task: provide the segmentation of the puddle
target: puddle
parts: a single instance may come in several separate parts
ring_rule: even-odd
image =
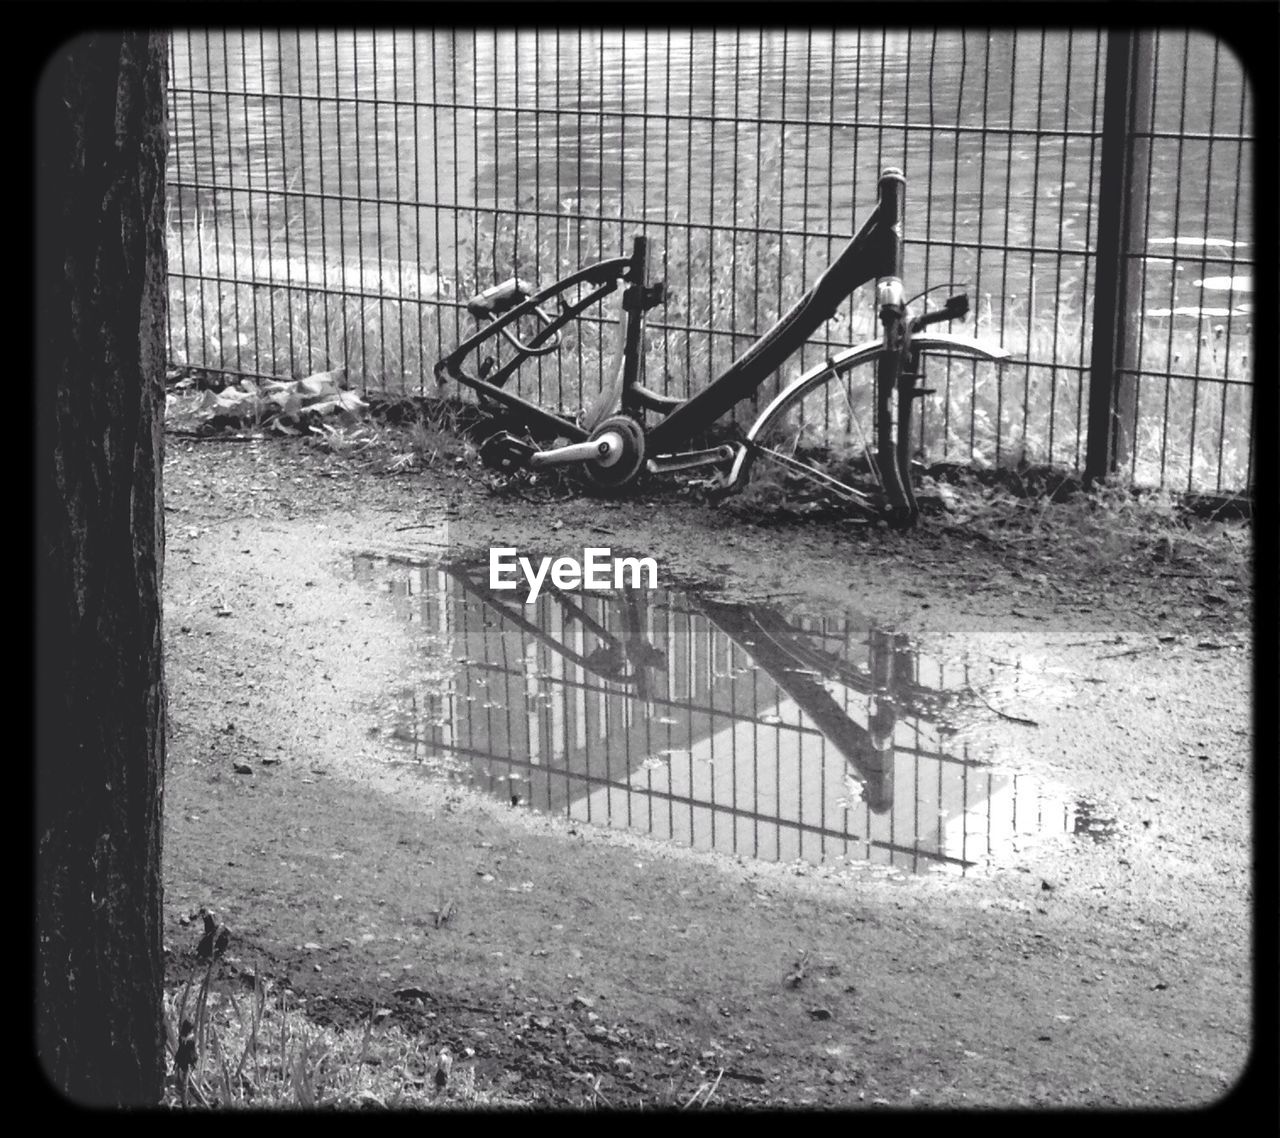
[[[853,615],[804,616],[768,606],[736,604],[677,590],[571,593],[549,587],[529,606],[521,594],[492,592],[486,563],[423,562],[365,555],[355,559],[354,576],[387,595],[396,613],[419,631],[425,652],[449,665],[434,687],[400,692],[376,732],[429,773],[465,781],[517,806],[767,861],[870,862],[911,872],[956,871],[1012,863],[1035,842],[1106,840],[1115,824],[1062,786],[971,759],[967,745],[949,748],[947,713],[971,692],[969,665],[934,658],[901,635]]]

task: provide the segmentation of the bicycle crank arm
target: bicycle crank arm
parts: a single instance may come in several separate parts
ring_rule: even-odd
[[[606,431],[597,438],[586,441],[534,452],[528,459],[528,465],[536,469],[556,465],[565,465],[590,461],[606,468],[617,463],[623,454],[624,440],[618,431]]]
[[[647,468],[650,473],[657,474],[669,473],[727,462],[735,458],[736,449],[728,444],[719,447],[677,454],[655,456],[647,461]]]

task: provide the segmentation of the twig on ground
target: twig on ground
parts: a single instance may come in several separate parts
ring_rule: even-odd
[[[973,694],[990,710],[1002,719],[1022,725],[1039,728],[1040,724],[1033,719],[1009,714],[995,707],[977,690],[973,688]]]
[[[977,528],[969,522],[953,522],[944,527],[952,532],[961,535],[976,538],[1002,551],[1005,547],[1005,543],[992,535]]]
[[[168,436],[184,439],[185,441],[223,443],[259,442],[264,441],[264,436],[258,435],[254,436],[209,434],[193,431],[170,428],[164,432]]]
[[[1098,660],[1113,659],[1136,655],[1157,650],[1162,646],[1158,644],[1140,646],[1116,653],[1105,654],[1095,658]]]

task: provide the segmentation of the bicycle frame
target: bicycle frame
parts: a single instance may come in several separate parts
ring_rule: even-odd
[[[518,414],[524,426],[580,442],[588,438],[591,431],[561,415],[552,413],[513,393],[505,391],[502,386],[526,359],[543,353],[542,346],[589,307],[615,291],[620,281],[637,277],[643,289],[645,250],[645,238],[637,237],[632,257],[606,260],[581,269],[534,294],[522,296],[521,281],[506,282],[511,287],[505,295],[499,292],[504,285],[481,294],[468,303],[469,310],[479,318],[489,317],[492,321],[436,363],[434,370],[437,380],[454,379],[476,390],[482,397]],[[463,360],[500,333],[517,348],[515,357],[492,375],[474,375],[463,369]],[[595,288],[551,318],[541,306],[583,283]],[[516,340],[509,331],[522,317],[535,314],[544,324],[528,343]],[[639,327],[634,337],[639,340]]]
[[[829,319],[853,290],[874,279],[881,279],[881,290],[892,291],[891,281],[897,280],[897,302],[901,305],[903,177],[900,171],[888,169],[880,177],[878,206],[866,223],[801,299],[706,388],[690,397],[647,433],[651,450],[661,453],[702,432],[736,403],[750,396]]]
[[[734,463],[724,488],[739,486],[750,463],[743,448],[723,446],[701,451],[682,450],[736,404],[749,397],[834,314],[854,289],[875,280],[882,339],[854,350],[876,360],[875,433],[880,477],[890,524],[911,525],[918,514],[909,479],[910,425],[920,347],[938,346],[994,360],[1008,356],[943,336],[913,337],[923,325],[965,314],[968,300],[955,296],[943,310],[908,321],[902,280],[905,180],[901,170],[886,167],[879,179],[877,205],[871,216],[804,295],[706,387],[683,401],[651,392],[639,383],[643,313],[662,301],[664,285],[647,282],[647,238],[636,236],[631,256],[603,261],[579,270],[536,293],[521,281],[512,279],[472,298],[467,309],[487,324],[434,365],[437,380],[455,379],[477,391],[483,404],[496,405],[531,437],[557,440],[558,445],[544,451],[506,434],[491,456],[501,469],[583,463],[595,468],[601,485],[626,486],[644,464],[652,472]],[[588,307],[617,290],[623,284],[618,350],[600,395],[577,420],[546,409],[502,387],[524,361],[554,349],[561,329]],[[468,372],[466,359],[500,335],[515,349],[513,358],[491,372],[492,361]],[[512,333],[522,319],[532,316],[539,325],[526,341]],[[589,293],[567,304],[562,295],[587,284]],[[662,416],[651,428],[643,425],[646,412]],[[763,415],[747,438],[748,448],[765,419]],[[555,299],[562,310],[553,316],[545,307]],[[845,352],[828,364],[834,368],[850,358]]]

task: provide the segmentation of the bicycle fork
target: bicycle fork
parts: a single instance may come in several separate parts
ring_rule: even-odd
[[[877,300],[883,332],[883,349],[876,367],[876,430],[878,475],[885,497],[885,518],[893,528],[906,528],[916,524],[918,509],[910,480],[910,429],[917,371],[911,364],[910,330],[905,313],[904,288],[899,276],[881,277],[877,283]]]

